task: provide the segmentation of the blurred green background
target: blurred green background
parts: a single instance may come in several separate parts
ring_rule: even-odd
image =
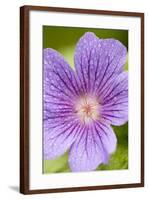
[[[93,32],[100,38],[113,38],[118,40],[122,42],[127,48],[128,50],[128,31],[126,30],[101,29],[86,28],[64,27],[47,26],[43,26],[43,48],[52,48],[60,52],[64,57],[70,65],[72,67],[74,67],[74,53],[76,44],[81,36],[86,32]],[[103,165],[103,164],[98,167],[97,170],[108,170],[127,169],[128,167],[128,122],[124,125],[119,127],[113,127],[114,130],[116,134],[118,143],[117,144],[117,149],[115,153],[111,155],[108,165]],[[66,172],[70,172],[70,169],[68,165],[68,152],[65,153],[65,154],[58,158],[54,160],[43,160],[43,173],[49,173]],[[125,70],[128,70],[128,58],[125,65]]]

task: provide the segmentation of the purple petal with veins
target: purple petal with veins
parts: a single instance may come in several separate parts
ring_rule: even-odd
[[[43,120],[44,128],[44,159],[54,159],[63,154],[69,149],[69,165],[72,171],[89,171],[94,170],[102,163],[107,164],[111,154],[116,151],[117,141],[116,136],[111,126],[112,125],[120,126],[128,121],[128,73],[123,71],[127,53],[124,45],[120,42],[114,39],[99,39],[92,33],[88,32],[81,37],[76,46],[74,59],[76,72],[73,70],[65,60],[61,54],[50,48],[44,49],[44,89],[43,93],[44,107],[44,116]]]

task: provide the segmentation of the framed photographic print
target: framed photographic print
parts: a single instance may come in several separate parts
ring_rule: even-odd
[[[26,194],[91,190],[121,188],[140,187],[144,186],[144,13],[114,11],[94,10],[66,8],[31,6],[24,6],[20,8],[20,105],[20,192]]]

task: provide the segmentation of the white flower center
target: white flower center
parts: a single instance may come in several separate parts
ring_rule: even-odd
[[[90,96],[83,96],[79,98],[76,103],[75,107],[75,111],[80,120],[85,123],[88,123],[99,118],[99,103],[97,99],[97,98]]]

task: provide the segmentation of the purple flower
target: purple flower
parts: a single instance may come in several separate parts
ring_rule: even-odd
[[[127,122],[128,118],[128,73],[123,70],[126,59],[126,47],[118,41],[114,39],[99,39],[92,32],[87,32],[80,39],[77,44],[74,58],[75,66],[75,70],[73,70],[60,54],[56,51],[50,48],[44,49],[44,122],[44,159],[54,159],[69,150],[69,165],[72,171],[89,171],[94,170],[102,163],[107,164],[110,156],[116,149],[117,139],[111,125],[120,126]]]

